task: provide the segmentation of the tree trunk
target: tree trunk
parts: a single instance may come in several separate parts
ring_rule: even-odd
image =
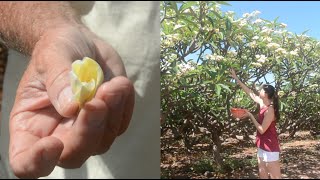
[[[221,167],[223,163],[220,152],[221,152],[221,140],[219,139],[219,135],[215,133],[212,133],[213,149],[213,157],[218,166],[220,166]]]

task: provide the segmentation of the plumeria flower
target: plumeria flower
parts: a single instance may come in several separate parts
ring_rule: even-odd
[[[285,54],[287,54],[286,50],[282,48],[279,48],[275,50],[276,53]]]
[[[236,56],[237,54],[238,53],[234,50],[231,50],[227,52],[228,54],[228,55],[232,56]]]
[[[290,51],[290,55],[297,56],[298,56],[298,49],[293,50],[295,51]]]
[[[282,24],[281,22],[280,27],[285,28],[287,27],[287,24],[283,23]]]
[[[261,14],[261,12],[257,10],[256,10],[252,12],[252,16],[256,16],[260,14]]]
[[[216,54],[217,53],[214,53],[213,58],[213,60],[220,61],[224,59],[224,57]]]
[[[265,62],[267,59],[268,58],[264,55],[257,55],[255,56],[258,60],[256,61],[260,63],[265,63]]]
[[[258,67],[262,67],[262,64],[253,62],[252,64],[251,62],[252,65]]]
[[[249,13],[245,13],[245,15],[244,13],[242,17],[246,18],[250,17],[250,14]]]
[[[279,97],[281,97],[286,93],[283,91],[279,91],[278,93]]]
[[[267,46],[268,48],[272,48],[276,49],[280,48],[280,45],[276,43],[268,43]]]
[[[252,48],[255,48],[257,45],[256,41],[252,41],[254,42],[250,42],[248,45]]]
[[[260,19],[257,19],[252,23],[257,24],[258,24],[262,22],[263,22],[263,20],[259,18]]]
[[[71,84],[73,95],[73,99],[79,103],[80,108],[82,108],[85,103],[89,101],[94,97],[96,92],[98,88],[102,83],[104,78],[104,75],[102,70],[99,64],[94,60],[88,57],[84,57],[83,60],[77,60],[72,63],[72,71],[70,72],[71,76]]]
[[[255,36],[251,39],[256,40],[260,39],[259,38],[259,36]]]

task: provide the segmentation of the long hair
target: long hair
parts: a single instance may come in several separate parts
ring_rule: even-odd
[[[271,85],[264,84],[263,86],[262,84],[262,88],[268,96],[268,100],[269,99],[273,100],[273,103],[272,104],[274,108],[275,114],[276,119],[278,120],[280,119],[279,104],[279,99],[276,91],[275,88]]]

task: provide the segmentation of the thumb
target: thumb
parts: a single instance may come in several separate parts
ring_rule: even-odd
[[[48,82],[46,86],[49,98],[52,104],[60,115],[64,117],[72,117],[77,112],[78,108],[78,104],[77,102],[73,100],[73,95],[71,87],[71,81],[70,77],[71,65],[70,66],[70,70],[68,69],[65,70],[61,73],[54,73],[54,71],[51,71],[48,75]]]

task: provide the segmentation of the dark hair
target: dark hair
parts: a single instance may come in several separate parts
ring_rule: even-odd
[[[264,84],[263,86],[262,84],[262,88],[268,96],[269,99],[273,100],[273,103],[272,104],[274,108],[275,114],[276,119],[278,120],[280,119],[279,106],[279,101],[278,97],[277,92],[273,86],[271,85]]]

